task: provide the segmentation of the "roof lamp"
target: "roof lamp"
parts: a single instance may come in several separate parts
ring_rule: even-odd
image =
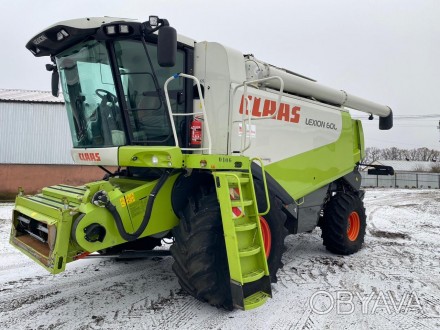
[[[119,25],[119,33],[122,34],[128,34],[129,32],[129,26],[124,24],[123,25]]]
[[[108,35],[112,35],[116,34],[116,26],[112,25],[107,26],[105,27],[106,31],[107,36]]]
[[[154,28],[158,26],[159,21],[159,17],[157,16],[149,16],[149,23],[152,28]]]
[[[63,29],[61,29],[57,34],[57,40],[60,41],[69,36],[68,32]]]

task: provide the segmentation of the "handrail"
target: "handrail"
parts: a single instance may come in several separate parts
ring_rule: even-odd
[[[271,119],[276,117],[278,113],[280,108],[281,100],[284,88],[284,82],[282,78],[278,76],[272,76],[274,77],[269,77],[250,81],[246,81],[236,86],[233,91],[232,98],[231,110],[234,109],[233,102],[235,95],[237,91],[240,87],[244,87],[243,98],[245,106],[242,115],[242,125],[243,131],[241,147],[240,154],[241,154],[245,151],[251,147],[251,135],[249,130],[249,143],[247,146],[246,136],[247,138],[247,129],[245,116],[247,113],[247,121],[250,131],[251,129],[251,120]],[[280,88],[278,92],[278,97],[276,103],[276,110],[273,115],[258,117],[252,116],[252,109],[248,109],[249,102],[247,92],[247,86],[251,84],[259,83],[271,80],[279,80],[280,84]]]
[[[206,130],[208,142],[208,147],[202,148],[181,148],[182,150],[193,151],[207,150],[210,155],[212,152],[212,143],[209,125],[207,118],[206,110],[202,92],[200,82],[197,77],[190,75],[182,73],[177,73],[166,80],[164,87],[165,94],[168,111],[170,118],[173,135],[176,143],[176,147],[180,147],[174,122],[173,117],[176,116],[196,116],[198,115],[204,118],[204,124],[203,126]],[[169,82],[180,77],[194,80],[197,86],[198,91],[202,108],[202,111],[189,113],[174,113],[172,112],[170,100],[168,90],[168,86]]]
[[[236,174],[224,172],[226,177],[229,176],[233,177],[237,180],[238,194],[240,199],[239,201],[241,206],[240,215],[234,217],[232,218],[237,219],[242,217],[245,215],[244,211],[245,207],[242,195],[241,185],[240,182],[240,178]]]
[[[270,210],[270,202],[269,198],[268,187],[266,177],[266,173],[265,173],[263,161],[262,162],[261,158],[255,157],[251,159],[250,162],[251,163],[254,161],[256,161],[260,163],[261,171],[262,169],[263,186],[265,194],[266,199],[266,203],[267,207],[265,211],[261,213],[259,211],[258,215],[261,216],[263,216],[267,214]],[[251,166],[249,169],[250,177],[252,178]],[[255,187],[252,188],[255,189]],[[258,206],[257,209],[258,211]]]

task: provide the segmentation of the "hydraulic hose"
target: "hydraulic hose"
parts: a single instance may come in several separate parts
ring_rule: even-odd
[[[132,241],[137,239],[144,231],[148,225],[151,215],[154,202],[157,195],[165,182],[168,178],[172,171],[168,169],[162,174],[157,183],[149,195],[145,213],[141,224],[137,230],[133,233],[128,233],[125,229],[121,218],[116,208],[109,200],[104,203],[105,207],[112,215],[114,219],[119,233],[124,240],[128,241]]]

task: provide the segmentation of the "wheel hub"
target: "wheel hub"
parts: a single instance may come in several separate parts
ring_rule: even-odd
[[[270,228],[266,220],[262,217],[260,217],[260,223],[262,234],[264,245],[266,257],[267,258],[269,257],[271,248],[271,233]]]
[[[359,216],[357,212],[354,211],[349,215],[348,220],[347,235],[349,240],[354,242],[357,238],[360,230],[360,220]]]

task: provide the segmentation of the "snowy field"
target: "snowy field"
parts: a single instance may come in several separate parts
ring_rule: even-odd
[[[0,204],[0,329],[9,329],[348,329],[440,329],[440,190],[391,190],[379,189],[367,191],[365,199],[368,221],[366,240],[363,249],[357,254],[345,257],[330,254],[323,246],[318,228],[313,233],[287,237],[286,242],[287,250],[283,257],[284,267],[278,272],[278,282],[272,286],[273,298],[260,308],[248,312],[219,310],[196,300],[182,292],[171,269],[172,257],[124,262],[107,259],[88,259],[69,264],[66,272],[53,276],[8,245],[12,204]]]

